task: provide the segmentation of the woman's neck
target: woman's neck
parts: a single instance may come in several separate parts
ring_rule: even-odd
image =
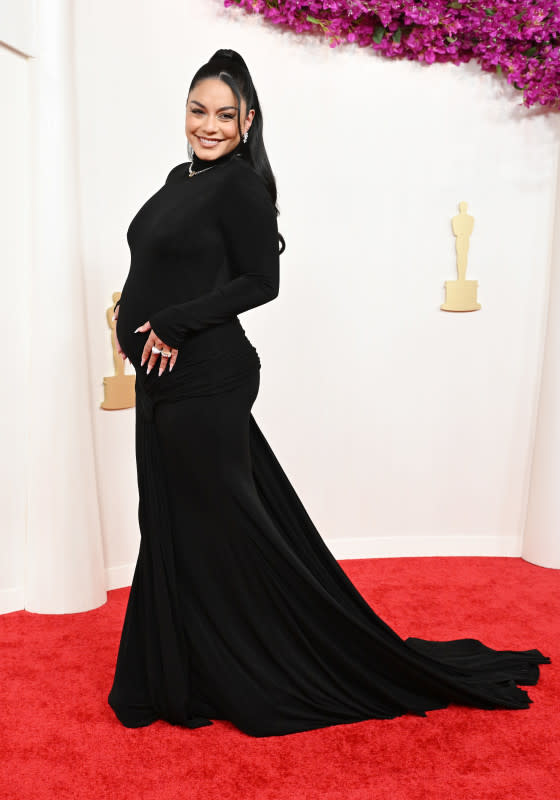
[[[193,170],[198,171],[225,163],[233,157],[237,155],[241,155],[243,148],[243,143],[240,141],[238,145],[234,149],[215,159],[205,160],[199,158],[193,150],[192,163]]]

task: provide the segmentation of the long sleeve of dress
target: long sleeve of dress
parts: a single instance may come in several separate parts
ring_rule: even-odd
[[[279,248],[276,210],[261,179],[251,168],[232,170],[220,198],[219,225],[223,235],[232,279],[185,303],[169,306],[152,315],[150,323],[157,336],[168,346],[179,347],[190,331],[196,331],[228,320],[243,312],[275,299],[279,292]]]

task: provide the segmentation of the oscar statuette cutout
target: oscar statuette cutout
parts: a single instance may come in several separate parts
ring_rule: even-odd
[[[459,213],[452,218],[452,229],[456,239],[456,255],[458,279],[445,281],[446,301],[440,306],[441,310],[459,312],[480,310],[481,306],[477,301],[477,294],[478,280],[466,280],[467,260],[469,245],[469,239],[472,233],[474,225],[474,218],[466,213],[467,209],[467,202],[463,201],[459,203]]]
[[[104,399],[100,407],[106,410],[116,410],[135,407],[135,375],[125,375],[125,362],[117,352],[115,334],[116,322],[113,318],[115,304],[120,298],[120,291],[112,295],[113,302],[106,312],[106,317],[111,333],[111,338],[115,375],[108,377],[104,377]]]

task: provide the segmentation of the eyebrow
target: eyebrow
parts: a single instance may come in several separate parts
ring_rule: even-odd
[[[218,109],[216,110],[221,111],[230,109],[237,110],[237,106],[233,106],[229,105],[231,106],[225,106]],[[202,107],[202,108],[206,108],[203,104],[198,101],[193,99],[190,102]]]

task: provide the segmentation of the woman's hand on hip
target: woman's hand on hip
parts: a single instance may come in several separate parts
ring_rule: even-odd
[[[141,363],[142,367],[147,359],[148,361],[147,373],[148,375],[160,357],[161,359],[158,375],[161,375],[169,363],[169,371],[171,371],[176,361],[178,354],[178,349],[167,346],[157,335],[152,329],[149,320],[136,329],[134,333],[141,332],[151,331],[143,349]]]

